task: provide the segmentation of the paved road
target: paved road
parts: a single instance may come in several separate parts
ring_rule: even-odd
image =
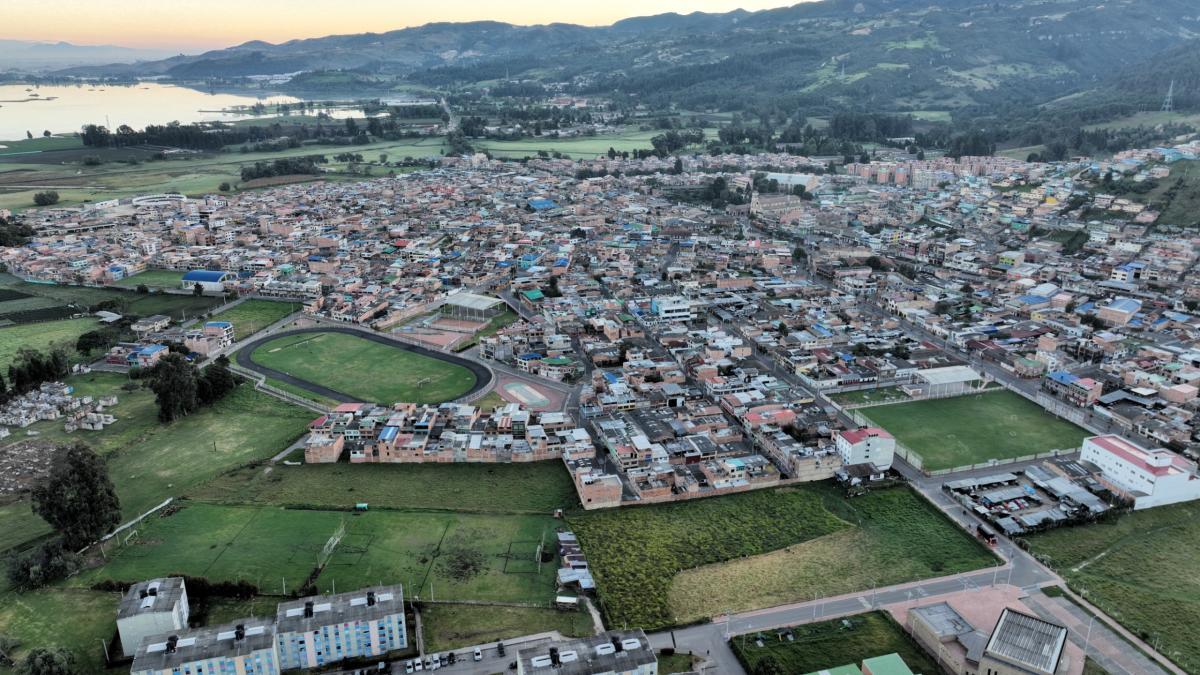
[[[492,375],[488,367],[476,361],[465,359],[458,356],[391,339],[386,336],[346,327],[332,326],[301,329],[271,334],[257,339],[245,345],[240,345],[235,356],[237,364],[242,367],[331,399],[343,402],[361,402],[360,398],[326,387],[256,363],[251,358],[252,353],[265,342],[279,338],[299,334],[336,332],[355,336],[389,346],[398,350],[411,352],[464,367],[474,374],[475,383],[471,389],[463,395],[476,393],[491,383]]]

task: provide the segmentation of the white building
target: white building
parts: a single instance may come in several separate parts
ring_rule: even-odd
[[[278,675],[280,668],[272,622],[268,619],[247,618],[230,624],[160,635],[145,639],[136,654],[131,669],[131,675]]]
[[[317,596],[279,604],[276,617],[277,643],[281,669],[316,668],[348,658],[377,656],[407,647],[402,587],[396,585],[370,588],[329,596]]]
[[[891,467],[894,458],[895,440],[886,430],[876,427],[865,427],[857,429],[835,432],[836,447],[845,465],[851,465],[869,463],[878,471],[885,471]]]
[[[154,579],[136,584],[127,591],[118,607],[117,624],[124,655],[133,656],[144,638],[186,628],[188,624],[189,608],[185,584],[182,578],[171,577]]]
[[[694,311],[694,303],[690,300],[681,296],[664,296],[654,298],[651,302],[651,310],[657,320],[665,322],[679,321],[684,322],[689,322],[695,318]]]
[[[1117,435],[1092,436],[1084,440],[1081,452],[1081,460],[1092,463],[1102,471],[1101,479],[1116,491],[1134,500],[1134,510],[1194,500],[1200,497],[1200,483],[1195,464],[1175,453],[1165,449],[1145,449]]]

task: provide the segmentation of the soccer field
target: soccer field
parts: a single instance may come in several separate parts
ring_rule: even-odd
[[[254,350],[252,357],[254,363],[362,400],[388,404],[400,401],[416,403],[436,403],[452,400],[470,391],[476,384],[475,375],[465,367],[386,344],[347,334],[330,332],[287,335],[264,343]]]
[[[875,424],[887,430],[900,442],[921,456],[926,470],[938,470],[985,462],[991,459],[1008,459],[1060,449],[1076,450],[1088,434],[1084,429],[1054,417],[1035,404],[1017,394],[1005,390],[957,397],[865,408],[857,410]]]

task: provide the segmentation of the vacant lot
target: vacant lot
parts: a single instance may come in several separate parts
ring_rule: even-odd
[[[758,491],[681,503],[588,513],[570,518],[570,524],[579,536],[596,575],[602,608],[609,623],[636,625],[652,629],[717,614],[723,610],[763,606],[773,596],[802,599],[837,588],[846,591],[870,588],[872,581],[884,584],[978,568],[994,563],[994,557],[906,489],[889,490],[848,501],[831,485],[811,484],[806,486]],[[791,573],[791,584],[770,584],[758,574],[766,553],[794,546],[811,541],[811,562],[799,557],[785,562],[800,569]],[[858,562],[860,550],[844,543],[852,536],[868,555]],[[734,560],[739,562],[687,572],[691,569]],[[779,572],[785,566],[772,564]]]
[[[255,299],[248,299],[231,308],[215,314],[211,320],[226,321],[233,323],[236,340],[241,340],[302,309],[302,305],[298,303]]]
[[[867,408],[859,410],[874,423],[884,428],[923,458],[925,469],[936,470],[986,462],[990,459],[1007,459],[1059,449],[1076,450],[1088,434],[1085,430],[1052,416],[1035,404],[1008,390],[988,393]]]
[[[1200,647],[1194,639],[1195,627],[1200,624],[1200,506],[1192,503],[1161,507],[1124,514],[1114,521],[1054,530],[1029,537],[1033,552],[1048,563],[1067,580],[1069,586],[1133,632],[1152,644],[1159,641],[1160,651],[1190,673],[1200,670]]]
[[[438,510],[485,513],[551,514],[557,508],[570,508],[577,504],[574,488],[566,469],[559,460],[524,464],[326,464],[295,466],[276,466],[267,474],[262,467],[246,467],[221,476],[195,491],[192,496],[197,499],[221,503],[314,506],[324,508],[350,508],[361,502],[369,503],[371,508]]]
[[[265,593],[277,594],[298,588],[323,562],[327,563],[315,583],[320,592],[402,582],[408,595],[450,600],[486,600],[504,602],[549,602],[554,596],[555,563],[538,566],[535,556],[542,537],[551,542],[557,521],[551,517],[372,511],[366,513],[232,506],[192,503],[170,517],[152,517],[139,526],[138,538],[115,554],[107,565],[80,575],[76,584],[87,585],[103,579],[134,580],[175,573],[209,577],[213,580],[248,580]]]
[[[33,647],[57,647],[71,650],[76,656],[76,673],[104,673],[104,658],[100,641],[109,639],[116,629],[116,612],[120,598],[118,594],[71,588],[50,588],[30,593],[0,592],[0,634],[19,641],[21,645],[10,656],[20,659]]]
[[[887,490],[848,501],[831,485],[812,484],[803,486],[751,492],[682,503],[589,513],[569,519],[584,546],[597,579],[601,604],[609,623],[645,626],[651,629],[711,616],[727,609],[747,609],[825,594],[870,588],[873,580],[881,585],[983,567],[995,561],[990,554],[906,489]],[[806,554],[785,558],[759,555],[791,547],[795,550],[809,542]],[[764,579],[763,567],[788,576],[788,581]]]
[[[148,270],[117,281],[115,285],[131,288],[135,288],[140,285],[144,285],[150,288],[156,288],[177,289],[181,288],[182,278],[185,272],[166,270]]]
[[[700,620],[726,610],[740,611],[801,601],[977,569],[998,561],[975,540],[952,524],[938,510],[909,489],[896,488],[845,500],[831,490],[825,496],[825,505],[853,526],[773,552],[682,571],[673,581],[669,598],[673,613],[684,621]]]
[[[435,652],[456,649],[543,632],[558,631],[567,637],[585,637],[593,634],[593,625],[589,614],[584,611],[560,611],[555,609],[503,606],[432,604],[426,606],[421,613],[426,652]]]
[[[277,338],[257,347],[252,356],[255,363],[363,400],[389,404],[399,401],[419,403],[443,402],[463,395],[475,385],[475,376],[464,367],[355,336],[342,333],[305,333]]]
[[[762,632],[764,647],[757,647],[753,635],[736,637],[730,641],[730,646],[747,672],[811,673],[849,664],[858,665],[865,659],[896,652],[914,673],[932,674],[940,671],[939,667],[913,639],[886,613],[876,611],[839,619],[788,628],[793,635],[793,641],[781,640],[774,631]],[[765,670],[764,661],[777,664],[780,668],[774,671]]]

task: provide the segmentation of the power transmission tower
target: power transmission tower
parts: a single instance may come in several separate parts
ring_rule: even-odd
[[[1173,96],[1175,80],[1173,78],[1170,83],[1169,88],[1161,108],[1162,112],[1173,112]]]

